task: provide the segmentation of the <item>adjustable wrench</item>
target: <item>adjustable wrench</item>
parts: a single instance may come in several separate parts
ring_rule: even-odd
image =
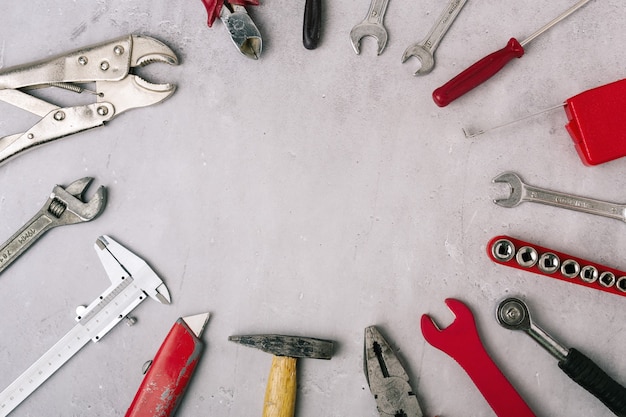
[[[516,173],[510,172],[504,172],[493,179],[493,183],[505,183],[509,185],[511,189],[511,193],[509,197],[494,200],[494,203],[504,207],[511,208],[516,206],[525,201],[529,201],[572,210],[617,219],[626,222],[626,205],[612,203],[594,199],[549,190],[527,185],[521,179]]]
[[[420,61],[421,66],[413,75],[424,75],[431,72],[435,63],[434,58],[434,54],[439,44],[458,15],[465,4],[467,0],[450,0],[450,2],[438,19],[436,23],[423,41],[409,46],[405,51],[402,58],[403,63],[407,61],[410,57],[416,57]]]
[[[439,329],[430,316],[424,314],[421,319],[421,328],[423,335],[427,342],[451,356],[465,370],[498,417],[534,417],[534,414],[487,353],[480,339],[472,312],[465,304],[455,299],[446,299],[445,303],[455,316],[454,322],[445,329]]]
[[[30,220],[6,242],[0,248],[0,274],[39,238],[46,232],[54,227],[89,221],[98,216],[104,208],[106,201],[105,187],[101,185],[88,203],[83,201],[84,193],[94,178],[86,177],[75,181],[65,188],[59,185],[55,186],[47,201],[35,216]]]
[[[380,55],[383,51],[386,45],[388,39],[388,35],[383,23],[384,15],[388,5],[388,0],[371,0],[371,3],[366,18],[360,23],[354,26],[350,33],[350,37],[353,48],[356,54],[360,54],[360,43],[362,38],[368,36],[374,37],[377,40],[378,50],[377,54]]]

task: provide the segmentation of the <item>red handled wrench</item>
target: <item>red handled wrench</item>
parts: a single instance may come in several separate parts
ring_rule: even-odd
[[[446,299],[445,303],[456,317],[454,322],[444,329],[440,329],[429,315],[423,315],[421,319],[421,327],[422,333],[427,342],[455,359],[467,373],[497,415],[501,417],[534,417],[535,415],[492,360],[486,351],[480,339],[472,312],[467,306],[457,299]]]

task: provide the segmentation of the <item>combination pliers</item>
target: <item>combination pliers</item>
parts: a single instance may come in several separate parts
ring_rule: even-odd
[[[0,71],[0,100],[42,117],[39,121],[26,132],[0,137],[0,165],[12,157],[37,146],[74,133],[100,126],[127,110],[159,103],[172,95],[176,87],[171,84],[152,84],[132,73],[132,68],[139,67],[155,62],[160,62],[172,65],[178,64],[178,59],[171,49],[159,41],[150,37],[137,35],[123,37],[29,64],[11,67]],[[96,103],[66,107],[61,107],[31,95],[27,91],[46,87],[55,87],[79,93],[89,91],[95,94]],[[95,91],[88,90],[84,85],[95,83]]]
[[[394,352],[375,326],[365,328],[364,345],[364,372],[371,391],[376,401],[377,407],[381,417],[422,417],[423,415],[415,393],[409,383],[409,377]]]

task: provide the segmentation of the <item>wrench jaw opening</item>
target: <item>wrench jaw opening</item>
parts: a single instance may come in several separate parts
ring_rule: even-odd
[[[381,55],[386,46],[388,39],[387,31],[379,25],[367,23],[362,23],[353,27],[350,33],[350,37],[353,49],[358,56],[360,53],[360,44],[363,37],[373,37],[377,42],[377,55]]]
[[[66,188],[56,185],[49,199],[48,211],[58,219],[58,225],[66,225],[90,221],[94,219],[103,211],[106,204],[106,187],[100,186],[94,195],[88,202],[84,202],[84,194],[94,178],[86,177],[73,182]]]
[[[434,56],[421,45],[419,44],[415,44],[408,47],[404,52],[402,59],[402,63],[404,63],[412,57],[416,58],[419,62],[420,66],[414,73],[415,76],[421,75],[425,75],[429,73],[433,70],[435,62],[434,60]]]
[[[506,198],[495,199],[494,203],[500,206],[508,208],[513,208],[520,204],[522,200],[523,184],[520,177],[516,174],[512,172],[505,172],[495,177],[492,181],[494,183],[499,183],[508,184],[510,188],[510,196]]]
[[[457,355],[465,354],[467,347],[458,342],[472,338],[479,339],[476,329],[474,317],[470,309],[464,303],[455,299],[449,298],[444,301],[456,318],[448,327],[441,329],[429,315],[425,314],[422,317],[420,322],[422,333],[426,341],[433,346],[453,356],[451,352]]]

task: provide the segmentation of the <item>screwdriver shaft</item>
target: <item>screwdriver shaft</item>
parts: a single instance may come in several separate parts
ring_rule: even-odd
[[[523,47],[542,34],[551,28],[555,25],[569,16],[589,2],[591,0],[581,0],[560,15],[538,30],[522,41],[520,43]]]

